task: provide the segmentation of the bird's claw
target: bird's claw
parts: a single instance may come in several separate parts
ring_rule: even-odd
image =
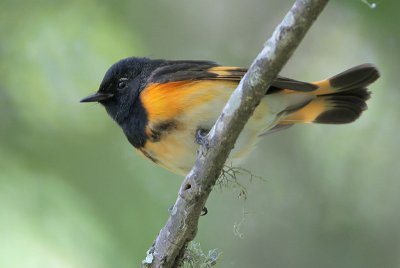
[[[207,137],[208,131],[204,129],[200,128],[196,130],[195,140],[197,144],[201,145],[208,149],[209,147],[209,142]]]
[[[202,210],[202,214],[201,212],[200,216],[204,216],[208,214],[208,210],[205,206]]]

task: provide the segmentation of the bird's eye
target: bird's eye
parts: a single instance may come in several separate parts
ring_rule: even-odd
[[[118,89],[122,90],[123,89],[127,86],[127,82],[126,79],[121,79],[118,84],[117,87],[118,85]]]
[[[118,89],[124,89],[126,86],[126,82],[119,82],[118,85]]]

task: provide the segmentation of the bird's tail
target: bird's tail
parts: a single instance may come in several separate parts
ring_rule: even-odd
[[[379,78],[379,72],[372,64],[364,64],[352,68],[328,79],[312,83],[319,87],[311,92],[307,92],[307,94],[313,94],[317,97],[302,108],[293,112],[282,118],[278,124],[314,123],[335,124],[343,124],[352,122],[358,118],[367,107],[366,102],[370,98],[370,93],[366,87]]]

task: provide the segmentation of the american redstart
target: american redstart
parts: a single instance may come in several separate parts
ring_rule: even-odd
[[[146,58],[131,57],[123,59],[111,66],[105,75],[97,92],[81,100],[81,102],[99,102],[104,106],[109,114],[123,130],[129,142],[145,156],[154,162],[178,174],[185,175],[193,166],[197,154],[199,134],[207,133],[216,121],[228,99],[246,72],[245,68],[221,66],[211,61],[171,60],[153,60]],[[364,64],[352,68],[329,79],[308,83],[279,76],[275,79],[270,87],[265,89],[265,96],[259,104],[240,135],[229,157],[229,163],[236,164],[250,152],[261,136],[301,123],[343,124],[352,122],[357,119],[366,108],[366,100],[371,96],[366,87],[380,77],[378,71],[372,64]]]

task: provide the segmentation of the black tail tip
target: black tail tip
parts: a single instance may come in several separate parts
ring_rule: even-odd
[[[343,72],[329,79],[330,83],[333,87],[342,89],[343,90],[350,90],[356,88],[365,87],[377,80],[381,76],[378,70],[373,64],[368,63],[362,64],[354,67]]]
[[[358,110],[343,108],[334,108],[336,109],[328,110],[319,115],[314,121],[314,123],[325,124],[345,124],[354,122],[355,120],[359,118],[362,112],[362,109]]]
[[[367,106],[366,102],[369,98],[370,94],[366,88],[358,88],[343,92],[340,94],[329,95],[324,97],[329,104],[330,108],[325,111],[318,116],[314,121],[315,123],[330,124],[345,124],[353,122],[361,116],[362,112],[366,110]]]

